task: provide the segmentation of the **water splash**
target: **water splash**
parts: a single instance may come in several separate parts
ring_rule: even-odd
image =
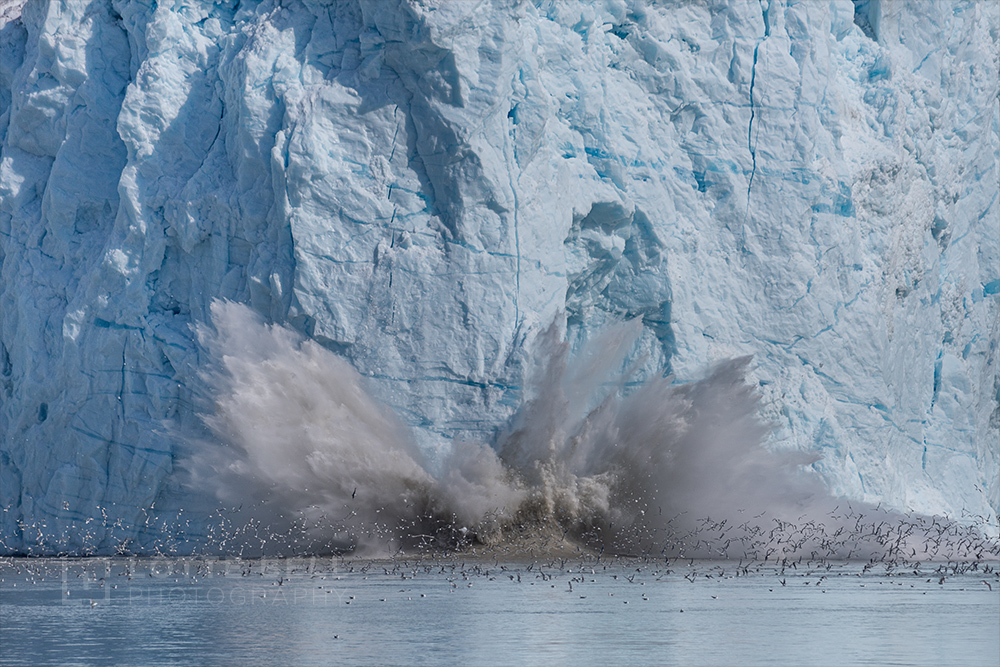
[[[643,328],[639,320],[612,325],[573,356],[564,338],[564,323],[556,322],[536,339],[536,366],[524,404],[493,444],[459,441],[434,475],[405,424],[364,390],[362,378],[345,360],[281,325],[267,325],[246,306],[220,301],[212,306],[212,324],[198,327],[198,338],[213,361],[201,377],[213,398],[203,420],[217,442],[201,442],[187,462],[192,488],[211,489],[216,501],[234,509],[223,516],[211,541],[218,551],[271,555],[344,551],[384,556],[416,548],[453,548],[476,543],[503,550],[521,542],[540,548],[583,548],[625,554],[654,554],[759,559],[821,553],[824,557],[897,556],[914,554],[939,524],[867,507],[852,506],[831,497],[818,477],[803,468],[816,459],[800,453],[772,453],[762,446],[770,428],[758,418],[758,396],[745,380],[749,357],[719,363],[703,380],[683,385],[662,377],[631,387],[636,364],[627,363]]]

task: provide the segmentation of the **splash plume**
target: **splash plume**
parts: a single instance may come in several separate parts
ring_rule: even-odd
[[[217,502],[242,509],[230,518],[223,548],[264,554],[342,551],[385,555],[419,546],[451,548],[475,542],[498,548],[528,538],[545,543],[563,543],[626,554],[659,554],[710,557],[773,558],[811,552],[840,557],[898,554],[924,543],[930,523],[834,499],[807,465],[816,459],[798,452],[770,452],[762,445],[770,429],[758,417],[758,396],[745,380],[749,357],[721,362],[702,380],[684,385],[658,376],[627,392],[632,373],[628,361],[643,328],[638,320],[612,325],[573,356],[557,321],[536,340],[537,363],[524,404],[491,445],[457,440],[441,465],[432,467],[416,446],[405,424],[364,390],[364,379],[343,359],[285,327],[265,324],[246,306],[220,301],[212,305],[212,325],[198,327],[199,339],[213,361],[202,377],[213,399],[202,419],[218,442],[201,444],[188,462],[192,486],[212,490]]]

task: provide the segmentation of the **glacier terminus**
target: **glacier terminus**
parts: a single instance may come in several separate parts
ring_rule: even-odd
[[[718,362],[751,355],[746,380],[756,390],[771,452],[802,452],[833,495],[898,510],[996,526],[1000,495],[1000,4],[974,0],[682,0],[530,1],[320,0],[0,0],[0,554],[108,553],[126,542],[141,550],[186,502],[185,462],[198,441],[213,400],[204,376],[212,354],[197,333],[213,323],[212,304],[233,302],[348,362],[369,392],[410,430],[414,449],[431,462],[443,460],[456,441],[494,442],[524,402],[539,342],[554,321],[570,352],[626,321],[635,331],[627,364],[636,382],[671,375],[678,384],[699,381]]]

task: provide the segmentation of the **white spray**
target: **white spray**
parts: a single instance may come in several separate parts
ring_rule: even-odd
[[[440,472],[433,476],[405,424],[363,390],[363,379],[345,360],[281,325],[267,325],[246,306],[217,301],[212,308],[213,326],[198,327],[199,340],[214,361],[202,376],[214,399],[204,421],[219,443],[201,443],[188,462],[192,485],[211,490],[219,503],[241,510],[229,515],[214,544],[218,550],[252,554],[316,553],[343,550],[385,555],[420,546],[446,548],[473,541],[500,546],[528,536],[628,554],[659,554],[710,557],[773,558],[817,551],[825,556],[900,555],[926,541],[926,523],[833,500],[817,477],[802,468],[815,459],[799,454],[770,452],[761,446],[770,429],[758,419],[758,397],[744,379],[749,358],[721,363],[699,382],[678,385],[669,378],[654,378],[630,393],[623,390],[632,373],[621,371],[643,329],[639,320],[611,326],[572,357],[560,324],[553,324],[536,339],[538,361],[525,402],[494,444],[456,441]]]

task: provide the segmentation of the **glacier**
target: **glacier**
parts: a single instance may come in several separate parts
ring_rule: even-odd
[[[206,350],[196,336],[218,299],[246,304],[266,321],[285,325],[351,364],[372,394],[406,422],[425,456],[441,460],[457,440],[492,441],[521,405],[537,339],[552,321],[565,318],[565,339],[577,350],[615,321],[641,322],[632,363],[640,380],[670,373],[680,382],[699,380],[714,362],[747,355],[774,451],[809,452],[832,494],[898,509],[995,523],[1000,507],[1000,83],[1000,7],[990,2],[732,0],[563,2],[277,1],[7,0],[0,3],[0,547],[3,553],[85,552],[156,539],[160,518],[177,514],[189,494],[179,475],[192,433],[204,432]]]

